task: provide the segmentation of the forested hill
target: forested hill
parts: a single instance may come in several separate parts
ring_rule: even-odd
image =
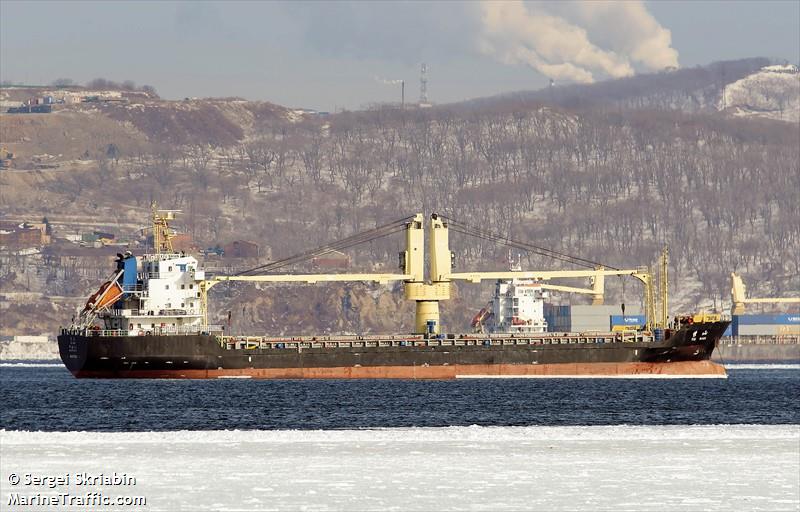
[[[420,211],[439,212],[484,229],[621,268],[651,263],[665,244],[670,247],[673,297],[676,308],[689,309],[728,301],[732,270],[745,275],[753,293],[775,296],[800,287],[800,132],[797,124],[770,120],[734,118],[720,113],[638,108],[568,108],[511,101],[470,108],[464,105],[402,110],[389,108],[329,115],[270,115],[243,127],[239,140],[171,145],[134,131],[133,138],[120,131],[75,144],[90,145],[91,159],[65,163],[56,170],[3,172],[0,211],[7,218],[62,219],[98,225],[143,223],[151,201],[186,212],[179,228],[190,234],[200,248],[240,238],[270,246],[274,259]],[[451,235],[459,269],[501,269],[507,250],[486,240]],[[401,241],[384,238],[352,253],[355,269],[394,268]],[[478,293],[461,288],[461,298],[445,312],[453,321],[465,323],[482,301]],[[337,326],[346,331],[365,325],[364,315],[351,312],[343,299]],[[41,279],[42,292],[65,295],[63,279]],[[24,280],[7,272],[0,283],[5,290],[25,291]],[[558,268],[560,263],[533,256],[522,262],[526,268]],[[252,328],[279,325],[280,317],[252,314]],[[609,301],[622,299],[617,279],[608,281]],[[296,296],[300,318],[313,305]],[[380,319],[370,318],[370,328],[381,329]],[[235,294],[227,298],[234,304],[247,299]],[[61,114],[55,113],[38,123],[51,123]],[[124,130],[135,131],[137,124],[127,122]],[[14,133],[3,129],[3,143]],[[85,115],[85,124],[102,118]],[[224,101],[215,105],[225,117]],[[330,296],[342,297],[341,287]],[[96,284],[85,281],[86,292]]]
[[[658,73],[640,74],[625,78],[615,79],[589,84],[555,85],[538,91],[520,91],[477,100],[483,104],[510,98],[547,102],[551,102],[563,107],[588,106],[596,106],[613,104],[631,107],[692,108],[696,110],[713,107],[716,99],[725,85],[734,82],[751,74],[770,64],[768,59],[759,57],[732,61],[715,62],[708,65],[663,71]]]

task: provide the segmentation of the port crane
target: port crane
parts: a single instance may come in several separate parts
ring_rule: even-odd
[[[575,293],[592,294],[594,304],[602,304],[605,276],[632,276],[644,284],[646,328],[665,327],[667,323],[666,274],[666,250],[662,257],[660,288],[660,316],[656,317],[656,300],[653,277],[648,268],[624,269],[607,268],[590,261],[494,235],[484,230],[467,226],[435,214],[430,216],[428,249],[429,265],[427,279],[425,271],[425,238],[424,215],[420,213],[303,253],[232,275],[209,276],[200,283],[201,307],[204,325],[208,326],[208,291],[217,284],[230,281],[314,284],[324,282],[374,282],[378,283],[403,282],[405,299],[416,302],[415,334],[438,334],[440,330],[439,302],[450,299],[452,281],[476,283],[485,280],[524,278],[545,281],[563,278],[590,278],[593,287],[587,289],[546,283],[541,284],[547,289]],[[457,231],[468,235],[504,240],[507,245],[527,250],[534,250],[560,260],[585,265],[587,270],[527,271],[510,270],[502,272],[486,271],[453,272],[454,254],[449,247],[449,230],[451,226]],[[328,274],[290,274],[273,272],[303,261],[395,233],[405,231],[406,249],[400,253],[400,273]]]
[[[783,297],[761,298],[746,298],[746,287],[741,277],[735,273],[731,273],[732,285],[731,293],[732,301],[732,315],[739,315],[745,313],[745,304],[760,303],[800,303],[800,297]]]

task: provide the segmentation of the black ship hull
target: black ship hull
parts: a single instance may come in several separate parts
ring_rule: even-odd
[[[77,377],[118,378],[410,378],[444,379],[466,377],[623,376],[633,375],[725,376],[724,368],[708,360],[729,322],[711,322],[690,325],[666,334],[664,340],[633,338],[623,339],[619,334],[571,333],[515,337],[508,335],[449,335],[428,339],[420,336],[316,337],[290,338],[224,338],[208,334],[123,336],[65,330],[58,337],[60,355],[68,370]]]

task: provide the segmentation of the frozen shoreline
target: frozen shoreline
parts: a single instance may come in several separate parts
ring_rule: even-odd
[[[708,426],[496,427],[395,428],[367,430],[189,431],[121,433],[0,431],[2,499],[7,504],[9,490],[7,479],[10,473],[58,474],[67,472],[124,473],[137,477],[137,487],[123,490],[148,497],[148,510],[381,510],[698,510],[796,510],[800,505],[800,425],[712,425]],[[120,488],[102,488],[105,494],[121,493]]]

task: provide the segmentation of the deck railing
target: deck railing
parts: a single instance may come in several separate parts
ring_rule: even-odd
[[[638,342],[643,343],[650,343],[655,340],[651,334],[630,332],[635,335],[630,337],[619,333],[571,333],[567,335],[560,333],[546,333],[533,337],[508,334],[484,335],[475,334],[445,335],[429,338],[419,335],[324,336],[272,337],[217,336],[222,347],[231,350],[282,349],[301,350],[311,348],[345,348],[435,346],[491,346],[536,345],[560,345],[626,343]]]
[[[223,332],[222,325],[210,325],[206,328],[199,328],[194,326],[181,328],[177,327],[169,327],[141,328],[133,330],[113,329],[95,329],[78,327],[64,328],[61,329],[61,334],[70,335],[75,335],[91,337],[132,337],[148,335],[167,336],[197,335],[202,334],[215,334]]]

